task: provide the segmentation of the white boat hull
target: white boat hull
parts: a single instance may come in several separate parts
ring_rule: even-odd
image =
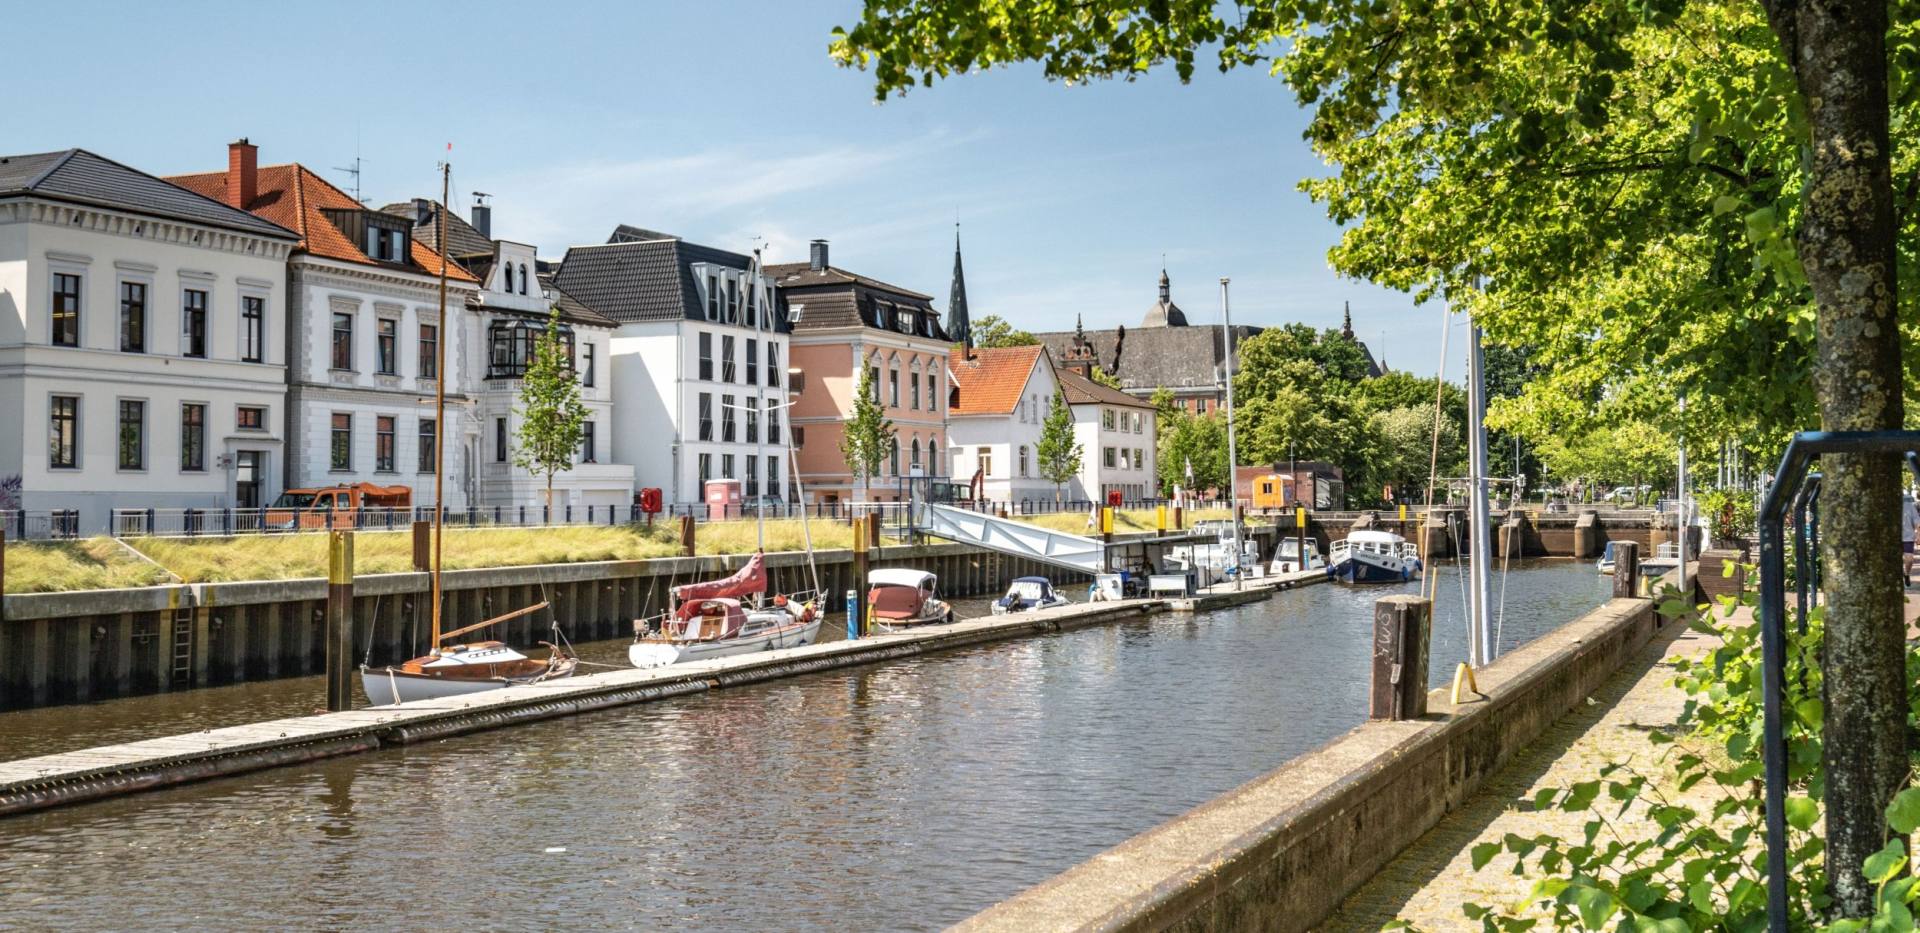
[[[809,622],[746,637],[709,641],[638,641],[629,646],[629,659],[635,668],[647,668],[803,646],[815,642],[822,620],[817,617]]]
[[[362,689],[372,706],[384,706],[399,703],[441,699],[501,689],[512,684],[504,678],[471,680],[423,676],[385,669],[364,669],[360,672]]]

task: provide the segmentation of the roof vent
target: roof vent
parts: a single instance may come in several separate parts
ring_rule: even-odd
[[[816,272],[823,272],[829,267],[829,254],[828,241],[824,239],[815,239],[810,242],[810,270]]]

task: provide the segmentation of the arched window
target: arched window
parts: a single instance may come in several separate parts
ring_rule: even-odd
[[[1028,476],[1029,470],[1029,460],[1028,447],[1025,445],[1021,445],[1018,450],[1018,460],[1019,476],[1024,477]]]
[[[889,462],[889,474],[895,476],[900,476],[900,450],[896,436],[890,439]]]
[[[528,281],[530,277],[527,266],[524,263],[519,265],[519,294],[524,295],[528,295]]]
[[[887,404],[891,407],[900,407],[900,376],[898,355],[894,354],[889,359],[888,387]]]
[[[910,441],[910,467],[914,470],[918,470],[922,469],[921,448],[917,436]]]
[[[504,287],[504,291],[510,294],[514,292],[514,271],[512,263],[508,263],[503,265]]]

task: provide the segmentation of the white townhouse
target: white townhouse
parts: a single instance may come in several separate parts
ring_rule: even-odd
[[[1064,363],[1056,373],[1073,417],[1075,436],[1083,451],[1081,470],[1072,485],[1071,498],[1104,501],[1109,492],[1118,491],[1128,501],[1158,496],[1155,409],[1152,404],[1126,393],[1095,382],[1071,368],[1073,363]]]
[[[581,400],[588,413],[583,426],[584,436],[572,467],[553,476],[555,520],[571,505],[579,519],[582,510],[615,507],[622,516],[633,500],[633,468],[615,461],[610,431],[613,421],[611,346],[617,322],[580,303],[540,274],[535,246],[491,237],[492,206],[476,202],[467,219],[446,211],[446,252],[481,284],[466,302],[462,318],[465,371],[476,375],[470,386],[474,416],[469,423],[479,433],[476,505],[484,509],[537,508],[546,503],[546,479],[514,463],[518,442],[521,379],[546,328],[551,310],[558,307],[560,338],[569,343]],[[383,211],[410,219],[418,240],[438,244],[438,201],[419,198],[385,206]]]
[[[67,529],[85,534],[106,531],[110,509],[251,507],[267,503],[280,492],[286,405],[287,258],[299,238],[291,230],[84,150],[0,157],[0,479],[20,477],[22,509],[77,511]]]
[[[411,486],[415,505],[432,505],[435,438],[440,431],[433,403],[437,381],[447,382],[446,506],[461,510],[476,499],[479,428],[470,393],[476,377],[470,370],[463,308],[479,289],[475,277],[457,263],[447,262],[448,293],[445,331],[439,322],[440,253],[414,236],[410,220],[367,207],[299,163],[259,167],[256,147],[243,139],[230,145],[227,171],[175,177],[168,180],[293,230],[301,238],[285,269],[289,309],[285,488],[307,488],[357,482]],[[440,342],[447,341],[444,373],[439,362]]]
[[[1055,369],[1044,347],[1035,345],[1003,348],[956,348],[947,363],[953,394],[947,412],[947,438],[952,482],[966,484],[979,480],[982,496],[995,502],[1054,501],[1057,487],[1040,474],[1036,452],[1043,425],[1059,387]],[[1070,488],[1058,490],[1065,496]]]

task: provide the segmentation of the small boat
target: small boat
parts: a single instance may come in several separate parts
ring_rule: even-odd
[[[937,577],[931,573],[914,569],[894,568],[870,571],[868,602],[876,623],[897,626],[951,622],[955,619],[950,605],[935,596]]]
[[[656,632],[647,620],[635,621],[636,639],[629,647],[629,661],[637,668],[647,668],[812,644],[822,621],[811,602],[798,604],[786,596],[776,594],[768,605],[747,605],[740,598],[763,594],[767,587],[763,554],[757,552],[742,569],[725,579],[674,587],[671,592],[678,605]]]
[[[1326,571],[1331,578],[1344,583],[1396,583],[1411,580],[1421,572],[1421,564],[1416,546],[1398,535],[1382,531],[1363,530],[1350,533],[1347,538],[1334,542]]]
[[[1301,540],[1297,537],[1285,537],[1280,540],[1270,565],[1270,572],[1275,575],[1310,570],[1324,569],[1327,563],[1318,551],[1317,542],[1310,538],[1305,541],[1306,555],[1303,563],[1300,553]]]
[[[1657,545],[1653,556],[1643,558],[1638,562],[1641,574],[1649,577],[1658,576],[1674,569],[1679,563],[1679,549],[1677,544],[1669,542]],[[1611,575],[1615,572],[1616,562],[1615,541],[1608,541],[1603,548],[1603,553],[1596,563],[1596,569],[1599,574]]]
[[[499,641],[486,641],[448,647],[397,665],[361,671],[362,688],[372,705],[379,706],[452,697],[571,676],[578,664],[577,658],[552,643],[540,642],[550,651],[546,659],[531,658]]]
[[[1020,612],[1028,612],[1070,604],[1069,600],[1057,593],[1048,578],[1035,576],[1015,578],[1004,596],[995,601],[992,606],[992,614],[999,615]]]

